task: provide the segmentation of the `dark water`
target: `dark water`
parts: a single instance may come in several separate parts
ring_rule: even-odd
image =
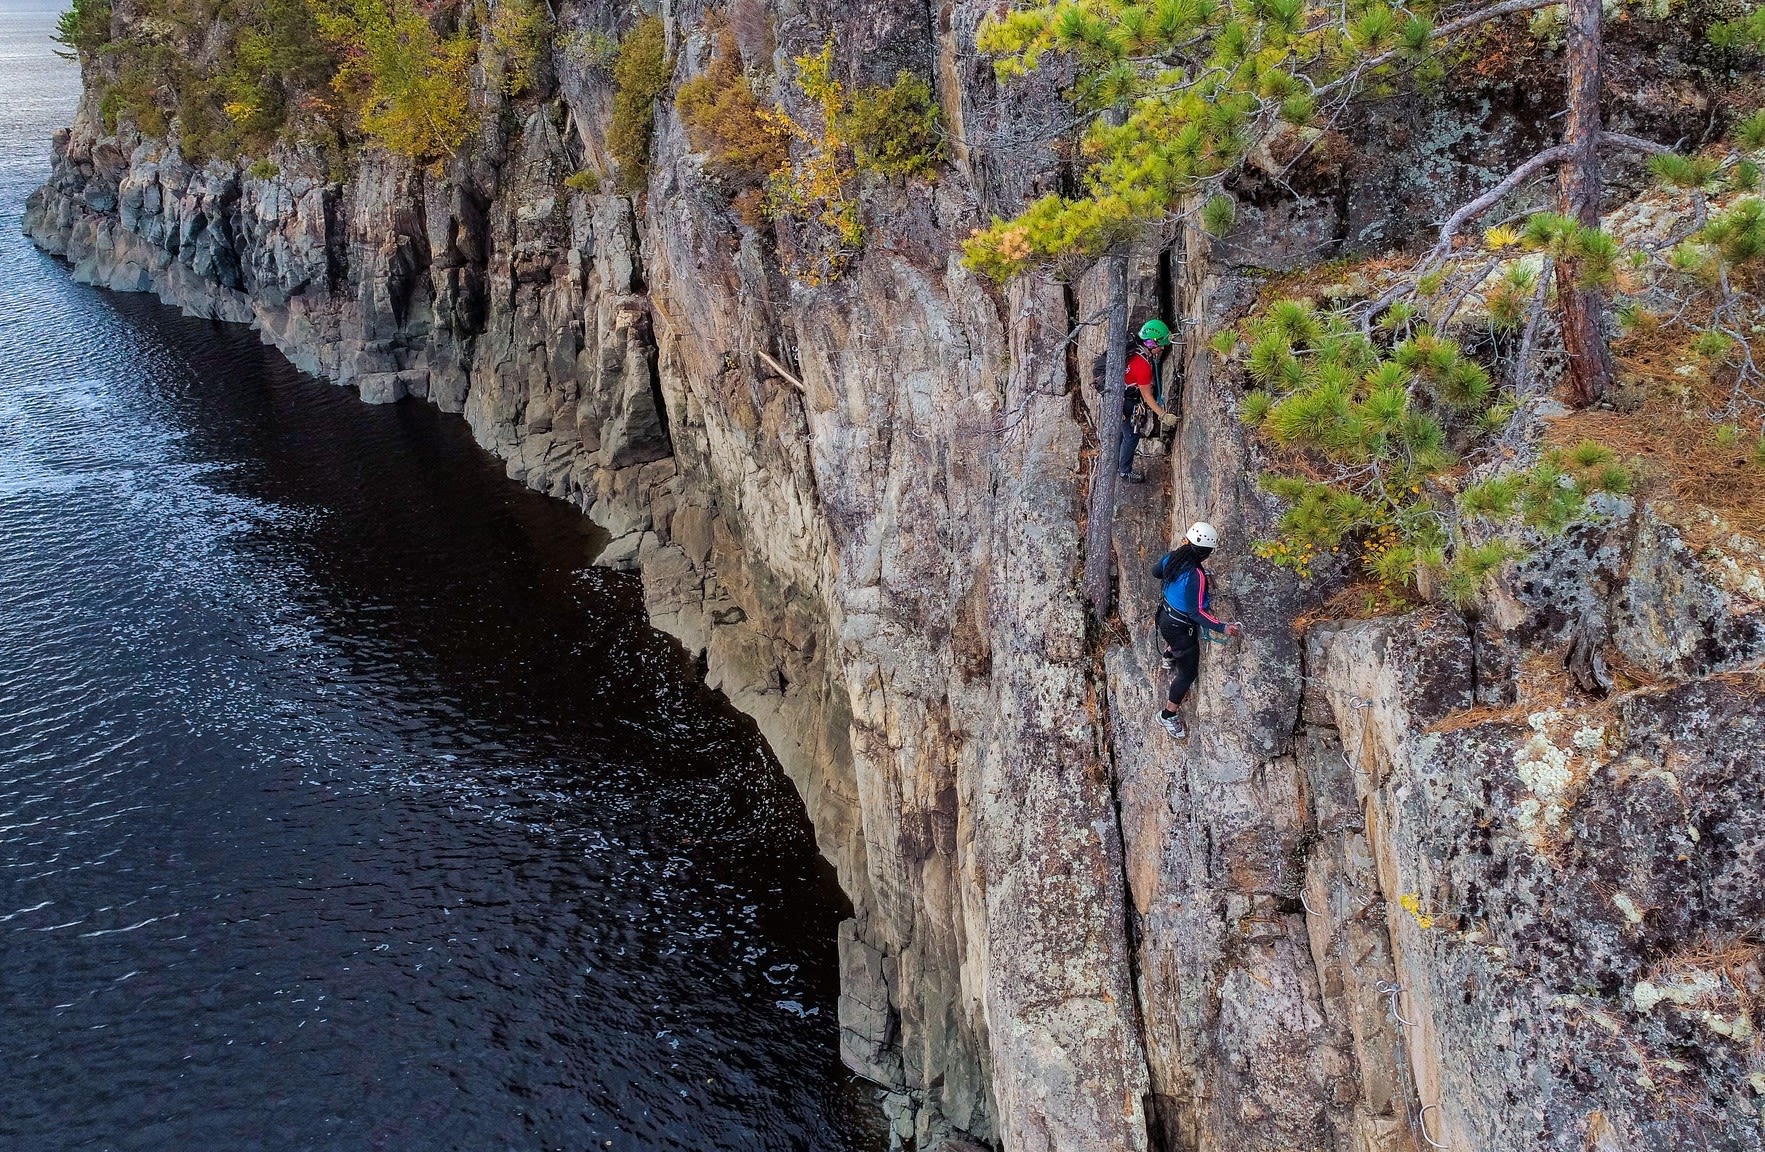
[[[78,77],[47,52],[52,8],[0,7],[0,524],[0,1150],[243,1149],[856,1149],[876,1147],[874,1102],[836,1063],[832,944],[841,904],[793,794],[747,724],[698,688],[683,656],[643,624],[634,584],[593,570],[586,520],[508,483],[457,421],[413,404],[370,410],[345,391],[300,377],[247,333],[180,318],[150,300],[82,289],[16,234],[23,197],[45,171],[48,134],[70,114]]]

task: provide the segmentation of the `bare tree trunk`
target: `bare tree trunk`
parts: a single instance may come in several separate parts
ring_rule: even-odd
[[[1081,591],[1092,614],[1099,623],[1106,621],[1109,614],[1113,516],[1117,487],[1117,458],[1124,417],[1122,391],[1126,368],[1126,350],[1129,315],[1128,298],[1128,256],[1124,253],[1106,259],[1106,288],[1110,304],[1104,393],[1100,404],[1099,441],[1091,486]]]
[[[1566,139],[1570,152],[1560,171],[1563,212],[1588,227],[1599,226],[1602,190],[1599,149],[1602,130],[1600,106],[1603,35],[1602,0],[1567,0],[1568,109]],[[1613,367],[1604,336],[1604,303],[1600,295],[1582,288],[1575,260],[1565,259],[1557,262],[1557,287],[1563,315],[1562,329],[1569,360],[1569,383],[1576,405],[1589,406],[1606,396],[1613,376]]]

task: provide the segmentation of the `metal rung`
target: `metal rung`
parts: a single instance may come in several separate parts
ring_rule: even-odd
[[[1400,998],[1405,989],[1401,986],[1380,981],[1376,983],[1377,991],[1389,999],[1391,1012],[1398,1023],[1404,1027],[1416,1027],[1418,1022],[1410,1021],[1404,1017],[1401,1010]]]
[[[1439,1104],[1426,1104],[1421,1107],[1417,1117],[1417,1125],[1423,1139],[1431,1148],[1440,1149],[1449,1149],[1451,1144],[1435,1141],[1428,1131],[1426,1116],[1430,1110],[1439,1111]]]

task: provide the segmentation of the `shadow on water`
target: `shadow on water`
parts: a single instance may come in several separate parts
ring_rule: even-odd
[[[845,908],[795,795],[748,722],[698,685],[689,659],[644,623],[636,581],[589,567],[597,542],[585,517],[510,483],[458,420],[413,402],[378,410],[296,372],[247,332],[180,317],[152,301],[78,287],[8,227],[0,230],[0,904],[0,1147],[21,1152],[73,1149],[666,1149],[858,1151],[882,1146],[873,1095],[838,1066],[834,935]],[[6,134],[43,133],[67,111],[13,100],[0,80]],[[29,174],[16,158],[0,167],[0,215],[16,220]]]

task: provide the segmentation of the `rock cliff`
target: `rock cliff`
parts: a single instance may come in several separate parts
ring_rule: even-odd
[[[340,182],[292,151],[269,177],[235,163],[187,164],[171,141],[106,126],[95,88],[56,145],[53,177],[31,201],[25,227],[83,280],[254,327],[298,364],[383,403],[414,397],[461,414],[516,481],[576,504],[612,535],[601,562],[641,572],[651,618],[700,657],[708,682],[753,716],[799,790],[855,911],[840,933],[842,1056],[882,1088],[898,1141],[918,1148],[1319,1150],[1765,1148],[1765,805],[1765,553],[1744,535],[1680,528],[1624,500],[1514,566],[1481,616],[1429,612],[1295,628],[1308,593],[1246,550],[1273,519],[1236,417],[1236,391],[1195,339],[1183,355],[1182,431],[1118,512],[1121,628],[1091,638],[1076,589],[1095,396],[1079,369],[1100,346],[1098,283],[984,285],[954,255],[967,231],[1064,178],[1043,126],[1060,111],[1051,89],[1000,88],[972,43],[991,0],[773,2],[779,63],[832,40],[843,72],[874,84],[908,68],[933,83],[952,144],[936,182],[870,180],[861,203],[869,240],[834,283],[809,287],[781,272],[775,235],[734,212],[667,104],[659,104],[649,187],[634,197],[570,190],[564,178],[608,163],[609,78],[560,45],[548,99],[511,102],[483,91],[481,130],[441,171],[363,150]],[[1135,268],[1140,300],[1203,329],[1243,310],[1258,271],[1404,238],[1450,197],[1498,172],[1524,126],[1511,117],[1419,102],[1372,116],[1356,138],[1362,160],[1284,198],[1254,190],[1229,241],[1180,235]],[[1221,603],[1250,633],[1207,654],[1191,740],[1174,745],[1150,721],[1162,692],[1143,572],[1191,518],[1222,525]],[[701,5],[664,4],[677,81],[706,68],[712,51]],[[559,29],[618,29],[624,4],[566,0]],[[1598,659],[1604,682],[1577,685],[1564,660],[1577,649]]]

